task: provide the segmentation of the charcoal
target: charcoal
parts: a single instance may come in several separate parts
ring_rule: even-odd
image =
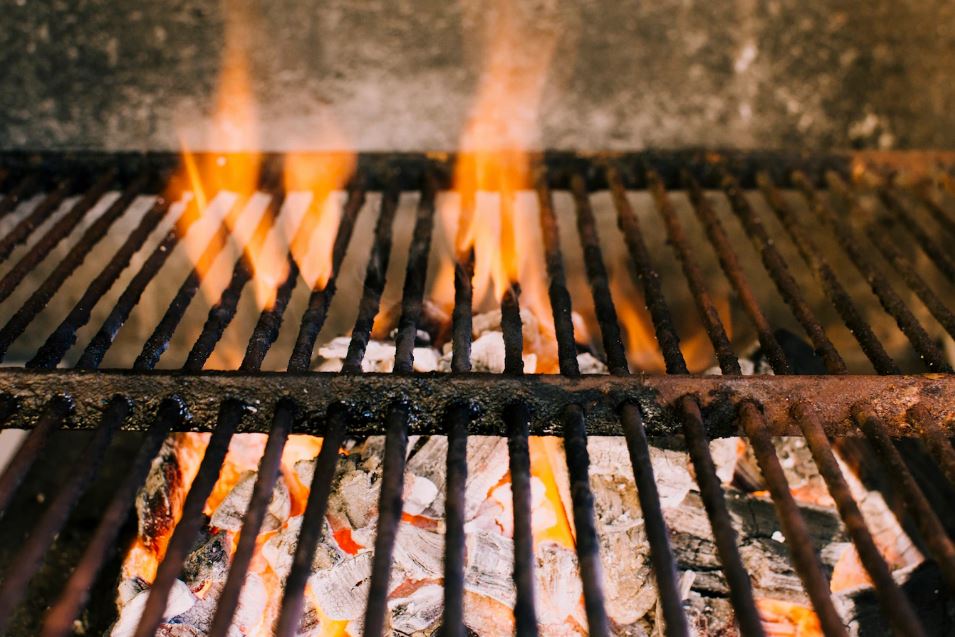
[[[401,573],[405,578],[414,581],[430,579],[440,579],[443,575],[443,559],[444,539],[443,535],[417,527],[406,522],[402,522],[399,526],[394,549],[394,568],[397,572],[393,577],[394,581],[399,581],[397,573]]]
[[[183,569],[183,576],[186,582],[195,586],[200,586],[208,582],[224,582],[228,574],[232,552],[232,533],[217,530],[204,525],[199,537],[187,557]]]
[[[262,554],[280,580],[284,580],[290,571],[296,548],[303,517],[301,515],[290,518],[286,525],[268,540],[262,548]],[[329,569],[340,563],[345,558],[345,553],[341,551],[332,536],[329,524],[326,520],[323,525],[323,531],[316,547],[315,554],[312,564],[312,571]]]
[[[466,589],[464,596],[464,619],[466,627],[481,637],[513,637],[515,630],[514,618],[512,609],[513,601],[509,604],[503,603],[492,597],[472,592]]]
[[[157,629],[154,637],[202,637],[207,633],[195,627],[187,624],[162,623]]]
[[[516,593],[513,580],[513,559],[514,547],[511,539],[502,535],[483,532],[468,534],[466,541],[465,589],[469,591],[497,601],[509,607],[513,607],[516,597]]]
[[[443,436],[422,437],[423,441],[416,439],[409,441],[409,445],[413,452],[407,461],[406,473],[419,479],[426,479],[434,488],[434,496],[417,514],[422,514],[434,518],[442,518],[444,514],[444,490],[446,482],[446,461],[448,445],[447,437]],[[409,499],[406,486],[405,503],[405,511],[410,513],[414,510],[409,505],[415,504]],[[420,494],[416,502],[423,504]],[[423,485],[417,487],[419,493]],[[411,495],[415,495],[413,487]]]
[[[217,528],[235,532],[240,530],[244,521],[245,514],[252,496],[257,473],[253,471],[245,472],[233,488],[216,509],[211,520],[211,525]],[[284,480],[280,479],[276,482],[260,532],[273,531],[281,526],[288,518],[291,506],[291,502],[288,490]]]
[[[535,547],[536,561],[535,577],[538,617],[539,622],[544,625],[548,625],[547,634],[556,634],[557,627],[566,624],[568,616],[584,617],[580,601],[583,593],[581,579],[577,576],[578,570],[577,556],[574,549],[546,540]],[[576,632],[567,634],[580,634]]]
[[[159,551],[160,547],[158,543],[161,538],[168,537],[175,525],[177,512],[180,508],[184,497],[182,486],[182,475],[176,452],[175,437],[169,437],[163,444],[160,452],[152,462],[146,482],[137,494],[136,503],[137,517],[139,524],[139,537],[148,548],[155,552]]]
[[[428,584],[418,588],[406,596],[395,597],[389,600],[388,605],[391,615],[391,625],[395,635],[409,636],[427,632],[440,621],[443,608],[443,587],[435,584]]]
[[[321,570],[313,573],[308,582],[317,599],[321,599],[322,611],[330,618],[336,620],[353,620],[363,615],[369,588],[373,555],[369,550],[346,558],[331,568]]]
[[[146,605],[149,595],[149,588],[142,591],[123,608],[118,619],[110,631],[110,637],[132,637],[134,634]],[[176,617],[186,612],[196,604],[196,598],[188,586],[182,580],[176,580],[170,591],[163,617],[164,621]]]
[[[508,460],[507,439],[493,436],[469,436],[467,443],[468,476],[466,486],[465,519],[472,519],[483,502],[487,500],[487,495],[493,486],[499,483],[508,470]]]

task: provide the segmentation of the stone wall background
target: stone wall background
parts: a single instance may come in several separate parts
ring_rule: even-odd
[[[552,148],[599,149],[700,146],[839,148],[854,147],[955,147],[955,0],[577,0],[518,0],[523,13],[557,25],[561,33],[542,104],[540,145]],[[176,149],[178,129],[191,139],[204,129],[211,107],[223,43],[224,6],[213,0],[0,0],[0,148]],[[321,146],[311,134],[329,110],[354,146],[361,150],[454,149],[473,96],[482,56],[473,44],[485,3],[478,0],[242,0],[255,16],[249,41],[256,92],[267,131],[263,146],[271,150]]]

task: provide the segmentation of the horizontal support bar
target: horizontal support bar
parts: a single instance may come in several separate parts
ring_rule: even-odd
[[[605,169],[606,163],[613,163],[621,169],[625,187],[631,189],[646,188],[643,173],[645,167],[653,168],[667,188],[678,188],[682,182],[681,171],[687,171],[705,187],[716,188],[720,185],[724,168],[730,171],[743,187],[754,187],[757,171],[768,171],[780,185],[787,185],[793,171],[800,170],[822,184],[825,171],[832,170],[847,174],[854,155],[846,152],[824,153],[764,150],[688,149],[648,150],[629,152],[588,152],[556,151],[530,152],[531,159],[547,166],[549,187],[556,189],[568,189],[570,174],[583,177],[589,190],[606,189]],[[64,174],[88,176],[114,167],[122,178],[129,178],[145,170],[162,172],[175,169],[181,160],[179,154],[168,152],[111,152],[88,151],[58,152],[0,151],[0,167],[15,171],[37,170],[48,178]],[[456,152],[361,152],[356,159],[367,190],[380,191],[393,180],[405,191],[420,190],[426,170],[433,175],[439,188],[450,188]],[[282,153],[265,153],[259,157],[267,165],[282,160]],[[205,153],[195,153],[200,164]],[[334,154],[315,152],[316,157]]]
[[[351,412],[351,435],[383,433],[384,414],[396,402],[406,402],[410,407],[412,434],[444,434],[444,413],[449,406],[466,402],[473,407],[474,419],[470,430],[476,434],[504,434],[506,429],[501,417],[504,407],[516,401],[524,402],[532,412],[531,434],[560,434],[560,414],[567,405],[580,404],[586,412],[588,433],[592,435],[621,435],[617,409],[625,401],[637,402],[643,410],[648,436],[671,436],[680,430],[668,407],[685,394],[695,394],[702,405],[709,437],[739,435],[735,420],[736,404],[749,399],[761,406],[773,435],[802,435],[789,413],[792,405],[805,400],[814,406],[829,436],[859,435],[849,413],[853,404],[862,401],[884,420],[892,436],[912,436],[920,434],[905,422],[906,410],[919,403],[949,437],[955,433],[955,375],[849,376],[587,376],[575,379],[554,375],[536,375],[517,378],[486,374],[367,375],[212,372],[203,373],[57,370],[42,371],[7,368],[0,370],[0,396],[14,397],[17,409],[0,427],[33,427],[51,396],[68,395],[76,404],[69,426],[80,430],[95,427],[110,396],[120,394],[132,400],[135,410],[122,426],[128,430],[146,430],[163,397],[179,396],[187,406],[191,417],[184,426],[193,431],[211,431],[222,399],[235,397],[251,407],[239,431],[267,432],[275,402],[286,396],[300,404],[302,414],[294,433],[323,434],[328,407],[341,403]]]

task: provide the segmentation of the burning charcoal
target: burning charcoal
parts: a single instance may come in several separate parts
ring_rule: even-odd
[[[420,633],[433,626],[440,620],[443,608],[443,587],[435,584],[428,584],[420,587],[408,595],[394,598],[389,600],[388,605],[391,612],[391,625],[396,635],[405,635],[409,636]]]
[[[465,590],[464,597],[464,621],[467,627],[476,634],[482,637],[513,637],[515,630],[513,611],[513,600],[508,604],[484,595]]]
[[[535,581],[538,603],[538,619],[541,624],[548,625],[547,634],[554,634],[554,627],[566,624],[568,616],[583,617],[583,610],[581,603],[583,593],[581,580],[578,575],[578,565],[576,553],[573,548],[569,548],[554,542],[546,541],[535,547],[536,560]],[[566,634],[579,634],[578,630]]]
[[[203,637],[206,633],[197,628],[187,624],[182,624],[164,623],[159,626],[154,637]]]
[[[516,597],[513,579],[513,557],[514,547],[511,539],[499,534],[480,532],[466,535],[465,589],[479,595],[493,599],[509,607],[513,607]]]
[[[608,374],[608,368],[605,363],[588,352],[577,354],[578,365],[582,374]]]
[[[210,524],[217,528],[237,532],[241,529],[257,477],[257,472],[249,471],[244,474],[214,512]],[[276,483],[260,532],[272,531],[280,527],[290,515],[291,502],[287,486],[283,480],[279,479]]]
[[[139,537],[148,548],[155,552],[159,551],[158,540],[169,536],[175,523],[176,513],[182,503],[182,476],[176,452],[175,438],[170,437],[164,442],[160,452],[152,463],[146,482],[137,495],[136,502],[137,518],[139,522]]]
[[[150,583],[137,575],[132,577],[125,577],[121,578],[117,593],[117,607],[121,610],[134,598],[140,593],[149,587]]]
[[[443,560],[444,536],[418,527],[403,521],[399,526],[394,549],[394,568],[403,573],[407,579],[414,581],[429,579],[440,579],[443,575]]]
[[[225,582],[231,561],[233,534],[225,531],[217,531],[205,525],[203,530],[186,559],[183,569],[183,576],[187,583],[195,587],[204,585],[208,582]]]
[[[248,573],[238,603],[232,623],[233,629],[237,628],[244,634],[253,634],[253,629],[259,625],[262,621],[268,601],[268,591],[261,577],[253,573]]]
[[[391,372],[393,368],[395,355],[395,346],[394,342],[372,339],[368,343],[362,362],[362,370],[367,373],[373,372],[386,373]],[[336,372],[340,371],[350,343],[350,337],[337,337],[319,348],[319,358],[315,367],[316,371],[331,372]],[[436,371],[438,363],[438,352],[429,347],[415,347],[414,352],[414,370],[421,372]]]
[[[406,472],[416,478],[424,478],[435,487],[435,493],[430,502],[419,512],[429,517],[441,519],[444,515],[444,489],[446,481],[446,460],[448,445],[447,436],[428,436],[414,439],[408,442],[413,451],[406,464]],[[405,494],[405,511],[410,513],[409,504],[408,494]]]
[[[141,592],[123,608],[117,621],[113,626],[110,633],[110,637],[130,637],[134,634],[145,607],[149,594],[149,588]],[[182,580],[177,580],[170,591],[163,617],[164,621],[181,615],[190,609],[196,603],[196,598],[188,586]]]
[[[303,517],[302,515],[291,517],[286,524],[264,544],[261,552],[280,580],[284,580],[290,571],[297,544]],[[330,569],[342,561],[345,555],[332,538],[331,529],[326,520],[323,525],[323,532],[316,546],[315,556],[312,563],[312,571]]]
[[[472,520],[482,503],[487,499],[487,495],[493,486],[499,483],[508,470],[508,457],[507,442],[505,438],[490,436],[469,436],[467,443],[467,459],[469,468],[466,486],[466,499],[465,520]]]
[[[363,615],[369,589],[373,554],[368,550],[349,557],[332,567],[314,572],[308,583],[317,599],[322,600],[322,610],[326,616],[334,620],[348,620],[355,619]]]
[[[404,485],[403,498],[403,513],[414,516],[419,515],[431,506],[438,494],[438,488],[432,481],[425,477],[412,475],[407,478]]]

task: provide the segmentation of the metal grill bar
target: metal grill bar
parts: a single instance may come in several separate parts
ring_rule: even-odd
[[[834,213],[826,206],[803,174],[797,173],[794,178],[810,204],[811,209],[834,230],[838,239],[859,271],[869,284],[887,313],[894,318],[900,330],[904,333],[931,371],[953,371],[944,356],[912,313],[902,299],[898,296],[885,277],[869,260],[862,250],[859,242],[850,228],[836,217]],[[845,184],[835,173],[830,173],[828,177],[832,190],[850,205],[850,214],[864,214]]]
[[[688,193],[699,221],[703,225],[712,246],[717,254],[721,267],[737,294],[746,312],[756,329],[759,342],[776,374],[786,374],[791,372],[789,364],[779,343],[773,334],[768,322],[757,302],[748,280],[740,265],[735,251],[723,227],[706,197],[698,181],[685,170],[681,178],[688,188]]]
[[[740,220],[747,234],[760,255],[764,266],[776,285],[778,291],[790,308],[810,339],[814,349],[820,353],[830,374],[844,374],[848,372],[846,365],[826,334],[823,327],[809,306],[789,270],[785,260],[776,248],[773,241],[741,190],[738,181],[727,173],[722,184],[733,211]]]
[[[685,396],[678,401],[678,410],[689,454],[696,473],[697,482],[729,587],[731,600],[741,632],[748,637],[764,635],[761,621],[753,598],[752,587],[736,543],[736,537],[710,451],[698,402],[695,397]],[[650,262],[637,220],[615,169],[610,168],[607,175],[618,214],[618,222],[625,235],[631,258],[636,268],[636,280],[642,283],[658,342],[661,346],[668,373],[685,375],[688,371],[659,282],[659,277]]]
[[[838,312],[846,326],[856,339],[878,373],[887,374],[897,374],[901,371],[888,354],[838,278],[830,265],[806,234],[768,175],[760,174],[759,184],[768,204],[785,228],[797,247],[804,261],[816,277],[828,298]]]
[[[873,582],[883,611],[889,618],[898,634],[916,636],[925,634],[912,606],[895,581],[872,536],[843,476],[828,439],[817,417],[805,403],[797,403],[793,408],[796,417],[799,421],[815,462],[826,483],[830,495],[838,507],[840,515],[857,550],[860,559]]]
[[[12,212],[20,202],[30,197],[35,190],[41,185],[41,181],[36,173],[30,173],[20,179],[16,184],[0,201],[0,218],[1,218]]]
[[[372,571],[363,634],[380,635],[384,629],[393,553],[402,512],[405,463],[407,454],[409,409],[407,404],[401,402],[391,407],[388,419],[379,506],[379,514]],[[426,178],[418,208],[404,284],[401,316],[399,320],[393,374],[410,374],[413,367],[413,351],[425,290],[425,283],[435,207],[433,182]],[[387,259],[382,265],[387,268]]]
[[[764,420],[755,405],[750,402],[744,402],[739,406],[740,424],[750,441],[759,466],[768,487],[786,537],[793,562],[827,635],[846,635],[845,630],[832,602],[828,581],[822,570],[807,528],[793,497]],[[680,261],[701,318],[715,350],[723,373],[738,376],[742,374],[738,360],[733,353],[725,330],[702,279],[702,273],[691,252],[684,233],[660,180],[651,172],[647,177],[658,208],[666,224],[670,241]]]
[[[887,186],[878,190],[879,197],[885,207],[916,240],[919,245],[939,270],[950,282],[955,283],[955,263],[946,250],[941,246],[925,231],[907,208]]]
[[[123,214],[139,193],[140,187],[135,184],[123,193],[85,232],[56,268],[0,330],[0,361],[5,356],[9,347],[13,342],[48,303],[66,280],[83,262],[90,251],[96,246],[116,220]],[[15,266],[0,283],[0,300],[5,299],[22,280],[22,278],[7,281],[18,270]],[[17,273],[21,278],[24,273]]]
[[[6,235],[0,239],[0,263],[6,261],[13,249],[27,240],[34,230],[57,209],[74,187],[74,179],[68,177],[62,180],[56,188],[44,197],[40,203]]]
[[[904,506],[915,521],[932,556],[938,564],[949,590],[955,590],[955,546],[938,517],[919,487],[898,450],[886,433],[884,426],[876,415],[872,413],[870,407],[860,404],[855,410],[855,420],[875,447],[893,478],[899,485],[905,495]]]

